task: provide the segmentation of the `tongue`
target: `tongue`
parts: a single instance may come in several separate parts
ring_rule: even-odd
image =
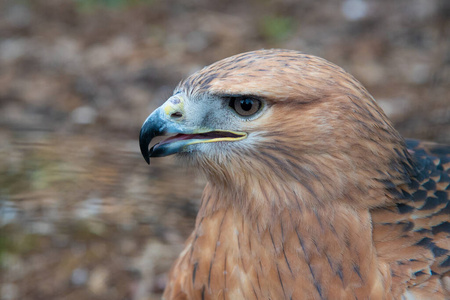
[[[225,137],[238,137],[240,136],[229,132],[217,131],[210,131],[212,132],[208,132],[196,134],[178,134],[170,137],[159,143],[161,145],[181,140],[194,139],[209,139]]]
[[[192,136],[194,135],[178,134],[173,136],[172,136],[164,140],[159,143],[161,145],[177,141],[182,140],[192,139]]]

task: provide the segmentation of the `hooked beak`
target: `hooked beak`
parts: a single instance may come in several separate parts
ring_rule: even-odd
[[[150,115],[145,121],[141,128],[139,139],[141,153],[148,164],[150,163],[150,157],[161,157],[171,155],[177,153],[186,151],[189,145],[200,143],[207,143],[225,141],[234,141],[241,140],[247,137],[247,133],[216,129],[202,128],[195,128],[186,126],[185,121],[184,102],[182,96],[177,95],[172,97]],[[161,142],[156,144],[149,150],[150,143],[156,136],[172,135]]]

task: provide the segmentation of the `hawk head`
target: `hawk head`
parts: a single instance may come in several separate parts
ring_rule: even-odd
[[[283,198],[274,194],[282,190],[314,203],[349,197],[349,190],[355,188],[362,193],[372,193],[385,187],[386,181],[395,184],[403,183],[410,169],[410,161],[403,140],[371,96],[359,82],[341,68],[323,59],[295,51],[283,50],[261,50],[241,54],[224,59],[204,68],[180,83],[170,98],[150,115],[144,123],[140,133],[140,147],[145,160],[149,163],[149,158],[177,154],[182,160],[199,167],[207,176],[211,183],[232,189],[238,197],[243,194],[255,197],[267,192],[266,198]],[[168,138],[148,149],[151,139],[161,135],[170,135]],[[356,194],[352,193],[353,202],[357,203]]]

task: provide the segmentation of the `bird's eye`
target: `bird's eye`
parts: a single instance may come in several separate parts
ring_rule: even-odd
[[[239,116],[249,116],[253,115],[259,111],[261,107],[261,101],[259,100],[247,97],[234,97],[230,99],[230,104],[229,102],[230,107],[234,109]]]

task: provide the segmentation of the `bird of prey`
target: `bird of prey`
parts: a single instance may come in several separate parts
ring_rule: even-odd
[[[229,57],[204,68],[180,83],[170,98],[147,118],[140,131],[140,148],[145,159],[176,154],[180,162],[200,169],[208,179],[193,232],[172,268],[164,294],[164,299],[450,299],[450,201],[450,147],[404,139],[396,130],[371,95],[356,79],[339,67],[323,59],[295,51],[274,49],[254,51]],[[165,140],[149,147],[154,136],[168,136]]]

